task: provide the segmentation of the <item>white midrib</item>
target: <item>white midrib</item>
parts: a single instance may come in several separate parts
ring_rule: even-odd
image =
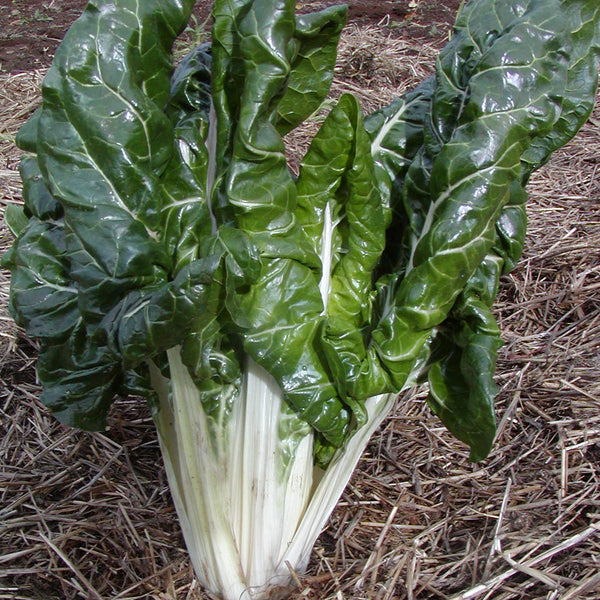
[[[371,149],[373,157],[380,151],[383,142],[388,134],[397,122],[398,123],[406,111],[410,103],[404,105],[395,113],[393,117],[386,121],[380,130],[372,144]]]
[[[321,251],[320,255],[322,270],[319,288],[324,308],[322,314],[326,314],[331,278],[332,254],[333,225],[332,223],[330,202],[327,202],[324,211],[324,222],[321,240]]]
[[[503,164],[504,157],[512,151],[515,144],[509,146],[495,162],[489,166],[469,174],[456,182],[443,191],[435,201],[430,204],[421,232],[418,236],[414,236],[412,245],[410,258],[406,271],[406,276],[414,267],[414,259],[417,248],[421,242],[430,231],[436,211],[455,191],[463,185],[475,179],[485,173],[494,169],[501,169],[498,165]]]
[[[217,221],[213,210],[211,201],[213,188],[216,177],[216,170],[217,126],[217,117],[213,102],[211,101],[209,113],[209,125],[206,146],[207,146],[208,158],[206,185],[206,190],[207,204],[211,220],[211,231],[214,236],[217,233],[218,227]]]

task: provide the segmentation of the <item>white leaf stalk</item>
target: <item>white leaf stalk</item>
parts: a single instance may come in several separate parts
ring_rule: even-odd
[[[370,437],[392,408],[395,395],[376,396],[367,401],[369,420],[336,455],[325,471],[313,466],[313,435],[310,431],[300,437],[290,461],[285,456],[286,440],[281,439],[281,429],[286,430],[284,421],[290,417],[282,408],[283,397],[279,387],[270,375],[251,360],[247,366],[243,388],[235,404],[234,413],[224,427],[222,451],[216,451],[197,389],[181,361],[178,347],[168,352],[172,379],[167,381],[154,367],[153,383],[160,395],[160,409],[155,417],[160,443],[169,483],[185,540],[196,574],[203,586],[225,600],[254,600],[265,597],[270,588],[289,585],[291,578],[290,566],[299,573],[306,569],[314,543],[338,501]]]
[[[323,470],[313,465],[313,432],[285,404],[282,392],[275,380],[251,359],[247,360],[241,389],[233,404],[233,412],[219,427],[215,438],[215,428],[203,410],[199,392],[181,359],[178,347],[168,351],[171,380],[166,380],[155,366],[151,365],[152,382],[160,397],[160,408],[155,417],[168,480],[187,546],[196,574],[203,586],[224,600],[255,600],[266,597],[269,589],[289,585],[292,579],[291,569],[300,573],[306,569],[314,543],[336,505],[371,436],[393,407],[395,397],[392,393],[367,399],[368,420],[335,455],[327,469]],[[331,262],[331,234],[334,227],[328,205],[325,216],[322,250],[323,278],[321,282],[321,292],[326,306]]]

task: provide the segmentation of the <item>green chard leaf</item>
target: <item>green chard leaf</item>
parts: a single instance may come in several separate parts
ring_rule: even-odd
[[[45,390],[42,399],[67,424],[96,429],[101,428],[115,393],[149,388],[140,362],[165,348],[174,339],[180,343],[203,299],[204,289],[215,270],[214,262],[194,261],[170,282],[169,271],[176,264],[186,264],[197,257],[197,244],[203,226],[194,220],[197,232],[193,249],[181,241],[168,252],[168,203],[178,202],[176,218],[186,226],[182,205],[196,203],[191,212],[203,215],[211,228],[204,190],[201,184],[204,143],[194,127],[177,121],[172,128],[163,109],[170,95],[170,46],[176,34],[186,24],[192,3],[177,8],[160,2],[122,2],[112,7],[91,3],[67,35],[43,84],[43,107],[34,113],[16,137],[20,147],[28,151],[21,163],[27,224],[20,219],[21,232],[7,260],[12,270],[11,311],[31,336],[41,340],[38,374]],[[174,167],[161,182],[158,177],[169,165]]]
[[[87,430],[103,430],[110,405],[121,388],[123,373],[118,358],[110,353],[109,349],[91,335],[81,318],[72,330],[70,337],[62,342],[43,344],[40,349],[37,367],[38,376],[43,388],[41,400],[63,424]]]
[[[21,160],[19,170],[23,185],[23,196],[26,214],[34,216],[41,220],[54,219],[61,219],[63,212],[60,203],[51,195],[46,186],[39,168],[37,157],[36,155],[24,155]]]
[[[446,357],[435,364],[431,372],[432,396],[438,395],[438,411],[453,433],[472,444],[472,457],[478,459],[486,454],[493,438],[492,378],[499,339],[496,331],[492,332],[490,314],[483,320],[485,303],[479,306],[480,323],[486,322],[484,337],[467,313],[454,307],[472,296],[468,288],[484,259],[493,249],[494,264],[505,270],[512,268],[522,249],[525,222],[521,161],[531,144],[549,134],[562,112],[561,98],[577,55],[571,53],[570,32],[565,31],[565,17],[559,2],[550,10],[545,2],[506,3],[476,2],[467,3],[458,19],[454,38],[440,56],[431,103],[431,118],[424,120],[423,143],[401,181],[405,215],[404,246],[410,248],[403,278],[383,276],[368,360],[364,366],[363,387],[372,395],[379,364],[396,388],[420,370],[432,369],[431,363],[422,365],[428,346],[439,352],[440,339],[452,340],[442,332],[458,327],[463,333],[460,344],[447,342]],[[445,411],[440,408],[443,400],[466,398],[465,393],[472,398],[468,408],[485,433],[477,440],[473,435],[474,427],[464,409],[457,405]],[[468,371],[475,364],[482,368],[479,389],[469,391]],[[374,152],[375,161],[385,167],[378,152]],[[402,215],[395,219],[402,226]]]
[[[213,227],[209,206],[207,184],[209,158],[206,144],[209,130],[211,96],[210,85],[211,58],[208,46],[204,44],[190,52],[176,68],[171,78],[169,99],[165,109],[173,126],[173,148],[170,160],[160,178],[162,235],[173,263],[172,270],[175,274],[191,261],[199,258],[207,239],[211,239]]]
[[[277,128],[282,136],[292,130],[318,109],[328,93],[332,82],[339,38],[347,17],[347,8],[344,4],[327,8],[319,12],[296,16],[296,27],[292,43],[297,47],[296,55],[291,61],[291,69],[287,85],[277,108]]]
[[[497,294],[499,278],[502,272],[502,258],[491,252],[481,263],[462,291],[448,317],[436,332],[432,347],[431,364],[428,371],[429,392],[428,403],[452,433],[471,447],[471,460],[478,461],[488,456],[495,434],[494,399],[497,391],[493,376],[495,372],[497,351],[502,344],[500,333],[491,311],[492,304]]]
[[[295,217],[296,187],[287,165],[282,137],[274,125],[278,100],[285,89],[291,67],[295,21],[293,0],[276,2],[253,2],[250,6],[216,2],[213,38],[218,39],[213,48],[213,83],[236,80],[241,69],[245,75],[235,90],[213,88],[219,143],[231,144],[231,154],[223,174],[214,183],[219,189],[215,212],[219,224],[235,224],[259,250],[262,263],[259,279],[240,300],[240,306],[249,325],[243,336],[244,350],[260,365],[273,375],[283,389],[287,399],[300,416],[335,446],[340,445],[347,431],[350,415],[338,397],[318,353],[312,343],[318,332],[323,306],[315,273],[319,260]],[[231,127],[232,108],[238,101],[240,106],[235,127]],[[228,129],[230,143],[221,138],[219,132]],[[232,7],[240,10],[232,16],[229,11]],[[228,22],[233,18],[235,27]]]
[[[35,153],[37,152],[37,135],[40,113],[41,115],[41,108],[37,108],[19,130],[16,136],[16,140],[15,140],[17,147],[26,152]]]
[[[43,340],[62,340],[70,335],[80,318],[77,289],[69,277],[67,253],[63,225],[44,222],[32,216],[13,245],[10,261],[10,266],[12,271],[10,305],[12,313],[17,323],[25,328],[30,336]]]
[[[375,171],[382,203],[390,209],[387,214],[389,222],[384,253],[378,272],[398,272],[407,263],[409,250],[406,241],[406,235],[398,234],[407,230],[412,214],[411,203],[406,201],[406,178],[410,170],[415,171],[414,165],[421,164],[416,159],[422,155],[426,121],[429,117],[432,96],[435,90],[435,81],[433,77],[426,80],[415,90],[395,100],[388,106],[368,116],[365,120],[365,126],[372,139],[372,151]],[[417,203],[419,195],[413,193],[410,197],[413,203]]]
[[[170,49],[175,36],[186,24],[193,4],[189,1],[181,5],[165,5],[157,0],[142,3],[124,0],[117,5],[91,3],[67,34],[43,83],[43,107],[39,118],[37,147],[40,166],[52,194],[63,206],[72,276],[81,287],[80,301],[85,319],[101,320],[114,300],[131,290],[165,281],[172,262],[161,242],[162,226],[158,175],[166,168],[173,151],[173,128],[162,109],[169,97]]]
[[[17,237],[24,231],[27,226],[29,219],[25,213],[24,206],[13,203],[8,203],[4,213],[4,220],[13,235]],[[2,260],[6,262],[9,266],[9,260],[4,258],[4,254]]]
[[[160,352],[165,351],[181,342],[182,334],[198,316],[198,307],[202,306],[206,314],[215,314],[218,308],[209,303],[213,286],[219,279],[216,272],[221,262],[221,256],[217,255],[194,261],[182,268],[175,279],[155,289],[130,292],[105,318],[103,325],[109,339],[114,346],[114,353],[121,356],[124,363],[134,365]]]
[[[2,260],[12,271],[11,311],[32,336],[40,340],[40,377],[46,389],[44,399],[67,422],[100,428],[114,393],[150,391],[147,361],[164,369],[165,351],[177,348],[216,431],[240,394],[247,362],[253,359],[276,379],[292,412],[314,429],[316,459],[324,464],[366,419],[365,400],[377,394],[395,392],[428,376],[432,406],[455,435],[471,445],[474,460],[486,455],[493,436],[493,373],[500,336],[490,312],[500,276],[515,266],[522,251],[526,226],[526,184],[531,172],[574,135],[589,114],[594,101],[600,52],[600,8],[582,0],[472,0],[462,6],[451,41],[439,56],[435,77],[363,120],[357,100],[347,95],[339,100],[310,147],[296,182],[287,167],[283,136],[319,108],[330,87],[340,33],[347,15],[344,6],[296,17],[293,0],[216,0],[211,45],[200,45],[173,70],[170,45],[189,19],[193,3],[164,0],[92,1],[64,39],[43,85],[43,103],[18,134],[25,207],[8,209],[7,218],[18,239]]]
[[[522,171],[519,179],[512,182],[508,201],[503,208],[496,223],[497,237],[493,254],[486,259],[491,268],[483,269],[484,261],[465,288],[437,337],[443,336],[448,329],[452,332],[440,346],[445,348],[445,356],[432,366],[428,375],[430,387],[429,405],[456,436],[471,445],[471,460],[480,460],[488,454],[495,435],[493,404],[495,389],[493,379],[497,349],[501,343],[499,332],[490,311],[496,292],[499,275],[512,269],[521,255],[526,227],[526,193],[523,187],[532,171],[545,162],[551,153],[569,140],[582,125],[593,105],[592,99],[597,85],[598,47],[592,43],[594,27],[598,27],[598,9],[586,7],[587,13],[583,18],[579,11],[582,7],[571,4],[567,9],[568,31],[577,32],[575,43],[570,47],[571,35],[564,47],[569,50],[566,86],[561,98],[560,116],[548,134],[532,138],[531,146],[522,153]],[[491,293],[485,294],[486,280]],[[586,98],[581,104],[576,97]],[[473,277],[478,284],[473,288]]]
[[[341,398],[352,406],[355,417],[362,423],[365,417],[361,406],[348,391],[358,374],[355,370],[359,367],[366,354],[364,330],[368,325],[372,308],[372,275],[384,250],[387,209],[381,202],[374,176],[370,139],[364,127],[360,108],[354,96],[344,95],[325,121],[302,162],[297,187],[298,192],[296,214],[303,229],[308,235],[315,252],[322,258],[319,285],[324,304],[325,321],[321,335],[321,344]]]
[[[589,117],[595,102],[595,92],[598,86],[598,74],[600,58],[600,7],[596,3],[577,0],[563,0],[562,8],[568,31],[573,33],[569,37],[569,62],[566,86],[561,96],[562,106],[560,116],[552,129],[545,136],[534,139],[531,146],[523,155],[523,181],[526,182],[531,172],[545,163],[553,152],[569,142]]]
[[[211,71],[212,59],[210,49],[210,44],[206,43],[199,46],[188,53],[178,65],[170,79],[170,87],[169,100],[166,112],[175,115],[170,118],[175,122],[199,110],[208,121],[211,101]]]

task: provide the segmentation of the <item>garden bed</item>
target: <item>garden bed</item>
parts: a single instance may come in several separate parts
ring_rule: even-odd
[[[596,600],[600,592],[600,186],[600,112],[598,108],[578,136],[533,177],[530,187],[528,243],[519,266],[502,280],[496,311],[505,342],[499,357],[498,435],[492,454],[480,464],[468,463],[468,450],[447,432],[426,406],[424,389],[399,398],[396,410],[373,439],[314,550],[308,573],[297,575],[295,588],[284,595],[291,600],[391,599]],[[198,600],[207,598],[194,580],[167,485],[152,419],[143,403],[133,399],[117,401],[103,433],[84,433],[62,427],[39,403],[35,372],[35,346],[14,325],[7,313],[8,273],[0,272],[0,598],[31,600],[117,599]],[[351,21],[343,34],[332,97],[349,90],[357,95],[367,113],[402,93],[432,72],[437,49],[447,40],[450,23],[458,2],[434,3],[389,2],[389,11],[367,13],[366,2],[351,3]],[[0,12],[3,40],[15,26],[13,44],[0,43],[0,207],[20,201],[19,154],[13,143],[15,132],[39,103],[39,85],[55,46],[38,46],[25,36],[41,38],[36,23],[48,28],[59,19],[63,26],[48,34],[48,41],[59,40],[82,3],[55,1],[38,5],[38,18],[48,14],[53,20],[35,20],[35,4],[16,1]],[[293,169],[316,122],[295,134],[290,162]],[[205,3],[198,4],[195,29],[188,31],[180,47],[204,35]],[[11,235],[0,220],[0,252],[8,247]],[[18,8],[29,20],[29,27],[9,21]],[[325,2],[304,2],[316,8]]]

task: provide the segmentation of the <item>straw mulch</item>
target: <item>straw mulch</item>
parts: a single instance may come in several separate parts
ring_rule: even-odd
[[[297,577],[295,589],[286,597],[319,599],[590,600],[600,597],[600,395],[599,374],[600,290],[600,109],[572,144],[561,152],[532,180],[528,242],[521,265],[503,281],[496,309],[505,342],[499,360],[498,435],[492,455],[480,465],[469,464],[467,448],[452,438],[426,408],[423,390],[400,399],[396,411],[372,441],[327,527],[317,543],[308,575]],[[7,273],[1,273],[0,352],[2,385],[0,398],[0,599],[205,599],[192,574],[169,495],[152,422],[142,402],[119,400],[104,433],[82,433],[62,427],[38,403],[34,368],[35,348],[6,316]],[[420,43],[418,49],[386,34],[385,28],[352,28],[344,36],[333,94],[354,91],[370,111],[432,72],[435,50]],[[0,178],[2,203],[19,200],[18,154],[11,141],[19,125],[38,101],[39,72],[0,79]],[[291,141],[296,153],[307,144],[304,136]],[[1,228],[2,248],[10,242],[5,226]]]

